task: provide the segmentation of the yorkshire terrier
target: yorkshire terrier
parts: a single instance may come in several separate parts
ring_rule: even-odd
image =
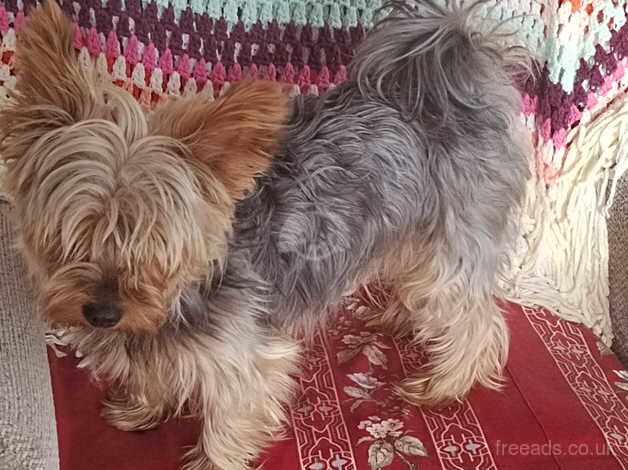
[[[187,454],[184,469],[240,470],[249,468],[263,446],[279,432],[298,367],[299,343],[294,331],[310,330],[354,287],[377,281],[389,286],[390,301],[370,322],[423,343],[430,360],[424,368],[398,385],[398,393],[411,403],[432,405],[462,398],[475,383],[498,388],[508,348],[507,326],[494,299],[507,245],[514,237],[514,214],[522,201],[531,152],[519,117],[520,103],[514,77],[528,62],[524,49],[505,45],[503,34],[477,25],[478,8],[392,2],[357,52],[347,81],[319,97],[301,95],[289,102],[279,84],[257,81],[240,83],[214,101],[199,96],[173,99],[146,114],[130,94],[101,79],[79,63],[73,49],[73,27],[51,0],[33,11],[20,32],[16,54],[17,84],[10,104],[0,112],[1,153],[6,163],[6,181],[13,198],[23,253],[33,276],[42,313],[53,326],[71,326],[64,338],[84,354],[91,371],[116,385],[102,411],[107,421],[123,430],[147,429],[187,411],[205,420],[198,444]]]

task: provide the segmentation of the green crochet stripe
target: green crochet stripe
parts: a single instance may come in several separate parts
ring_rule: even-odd
[[[597,45],[608,51],[613,30],[619,30],[626,22],[625,2],[620,2],[616,5],[610,0],[589,16],[586,12],[573,13],[569,2],[564,2],[552,17],[560,19],[545,25],[541,12],[542,2],[532,3],[532,9],[522,11],[520,2],[513,0],[495,0],[483,6],[483,15],[500,20],[511,20],[512,27],[518,31],[529,47],[547,65],[550,80],[554,83],[559,83],[568,94],[572,91],[581,58],[589,63],[593,61]],[[603,16],[603,21],[598,21],[598,15]],[[612,24],[612,30],[608,27]]]
[[[566,24],[558,31],[550,31],[542,50],[542,55],[547,61],[550,80],[555,83],[560,83],[565,91],[571,92],[580,63],[580,58],[592,63],[596,50],[596,45],[600,45],[604,50],[609,50],[612,31],[609,27],[609,23],[613,23],[613,30],[619,30],[626,22],[626,13],[624,9],[625,4],[614,5],[610,0],[600,10],[604,18],[602,22],[598,21],[597,15],[587,15],[586,19],[587,33],[582,32],[584,28],[570,29]],[[561,9],[570,9],[570,3],[562,4]],[[554,29],[558,28],[555,24]]]
[[[170,2],[178,14],[189,6],[193,12],[201,14],[206,13],[213,18],[224,17],[228,22],[234,23],[241,19],[247,27],[259,21],[265,24],[273,20],[285,24],[291,21],[298,25],[304,25],[308,24],[318,27],[328,25],[333,28],[354,27],[360,24],[366,28],[372,26],[373,14],[381,5],[382,0],[338,0],[334,1],[324,0],[292,1],[276,0],[171,0],[155,0],[159,7],[166,8]],[[144,5],[149,4],[147,0],[142,0]],[[238,16],[239,9],[243,13]]]

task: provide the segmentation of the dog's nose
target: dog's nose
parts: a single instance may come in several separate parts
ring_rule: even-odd
[[[122,311],[114,304],[109,302],[107,303],[97,303],[89,302],[82,305],[82,312],[87,321],[94,327],[103,328],[107,328],[115,326],[120,320],[122,316]]]

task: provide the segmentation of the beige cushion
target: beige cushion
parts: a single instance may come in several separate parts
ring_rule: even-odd
[[[23,265],[13,246],[14,240],[9,219],[10,206],[5,200],[0,199],[0,469],[23,470],[57,470],[59,466],[56,427],[49,370],[44,340],[44,327],[32,313],[29,290]]]
[[[617,192],[609,215],[608,226],[609,260],[609,283],[610,293],[609,298],[611,318],[615,336],[613,348],[624,364],[628,367],[628,174],[618,182]]]

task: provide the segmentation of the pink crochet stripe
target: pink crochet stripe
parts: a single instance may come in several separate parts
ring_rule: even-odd
[[[554,128],[551,117],[546,117],[539,109],[539,100],[538,96],[531,96],[524,92],[523,96],[522,109],[524,114],[530,116],[534,116],[539,120],[538,128],[541,139],[545,141],[552,141],[555,148],[561,148],[565,146],[568,131],[579,123],[582,117],[584,110],[592,110],[596,108],[600,100],[609,96],[609,92],[622,88],[622,83],[628,63],[628,59],[624,58],[617,62],[615,70],[612,74],[605,77],[602,83],[597,89],[597,91],[590,91],[584,94],[584,99],[577,105],[573,103],[567,103],[563,109],[564,113],[563,120],[566,127]]]
[[[627,64],[626,59],[628,55],[628,22],[618,30],[612,32],[608,50],[597,44],[592,63],[581,60],[574,84],[573,92],[567,94],[560,85],[554,83],[550,80],[548,71],[545,67],[535,81],[529,78],[522,86],[524,102],[523,111],[528,115],[535,115],[541,138],[546,141],[551,140],[556,148],[562,148],[566,143],[566,137],[569,131],[579,123],[583,112],[595,108],[600,99],[607,96],[620,82],[624,76]]]
[[[297,85],[302,92],[307,92],[313,85],[320,91],[323,91],[346,80],[348,74],[344,65],[339,66],[333,75],[325,64],[316,72],[307,63],[297,68],[289,61],[278,73],[278,67],[272,62],[261,67],[254,63],[243,68],[237,61],[226,67],[220,60],[212,66],[202,57],[193,61],[186,53],[176,59],[168,47],[160,55],[153,43],[143,44],[132,34],[122,46],[117,36],[113,31],[108,34],[103,48],[100,38],[94,27],[86,31],[77,26],[75,30],[74,46],[79,51],[84,48],[95,61],[102,52],[106,56],[111,74],[113,63],[122,55],[129,71],[128,75],[130,79],[133,70],[140,62],[147,73],[159,68],[164,76],[163,92],[166,90],[166,85],[171,74],[176,71],[182,79],[181,90],[185,87],[187,80],[194,78],[195,82],[201,86],[208,80],[212,81],[213,87],[218,91],[225,82],[234,82],[245,78],[261,78],[274,81],[278,80],[291,85]],[[146,86],[150,85],[150,74],[146,74]]]

